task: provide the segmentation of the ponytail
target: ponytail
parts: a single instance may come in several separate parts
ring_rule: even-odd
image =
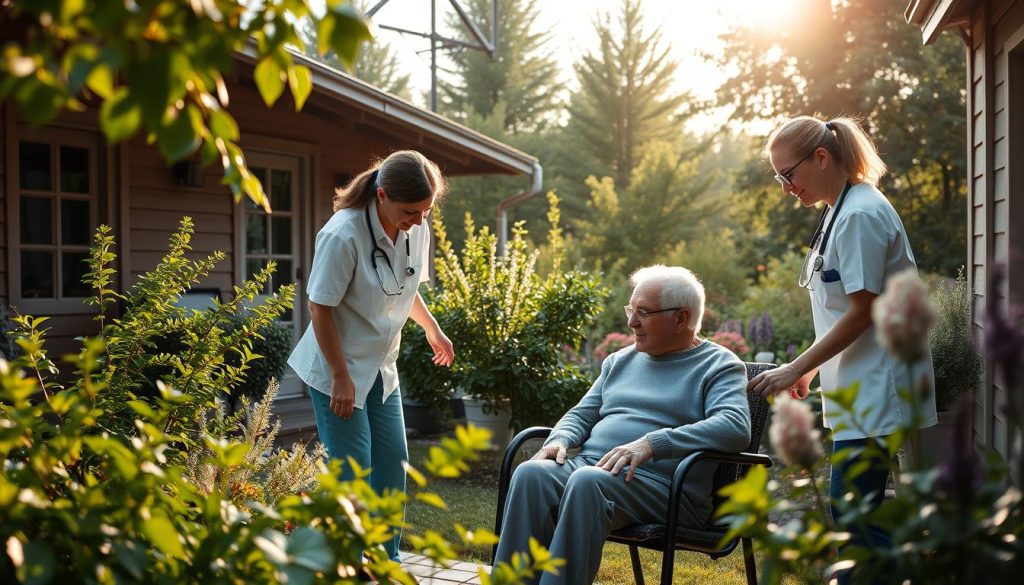
[[[855,183],[868,183],[876,186],[887,169],[872,141],[854,118],[840,117],[824,122],[817,118],[808,116],[799,116],[786,121],[771,133],[763,150],[763,156],[767,158],[771,148],[779,142],[797,153],[807,153],[819,147],[825,148],[843,169],[848,178]]]
[[[333,200],[334,210],[366,207],[372,200],[378,187],[382,188],[390,199],[405,203],[419,202],[434,196],[437,203],[447,192],[448,184],[437,165],[417,151],[407,150],[394,152],[382,161],[375,161],[370,168],[357,175],[347,186],[337,189]]]

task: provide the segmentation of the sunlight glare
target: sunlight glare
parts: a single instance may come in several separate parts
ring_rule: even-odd
[[[755,31],[783,28],[797,17],[804,0],[733,0],[730,4],[742,25]]]

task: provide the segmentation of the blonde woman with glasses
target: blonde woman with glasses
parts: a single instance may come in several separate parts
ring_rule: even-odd
[[[416,151],[397,151],[360,173],[334,196],[334,214],[317,234],[313,261],[307,286],[311,323],[287,362],[310,388],[318,434],[330,457],[346,461],[342,479],[353,478],[346,458],[351,457],[365,469],[372,469],[368,481],[379,494],[388,489],[405,491],[406,479],[403,463],[408,456],[396,363],[402,327],[410,317],[424,329],[436,366],[450,366],[454,358],[454,349],[418,292],[419,283],[427,281],[430,231],[423,221],[445,192],[448,186],[437,165]],[[384,546],[391,559],[398,561],[400,530]]]
[[[858,449],[915,421],[922,428],[937,423],[933,391],[916,412],[900,395],[900,391],[919,387],[922,376],[928,385],[934,385],[930,355],[908,372],[907,366],[897,362],[875,339],[870,308],[890,275],[916,266],[907,234],[897,212],[876,186],[887,169],[871,140],[854,119],[842,117],[824,121],[806,115],[787,120],[771,133],[763,150],[785,194],[795,197],[805,208],[824,204],[796,284],[809,290],[816,336],[815,344],[791,362],[750,380],[748,390],[765,396],[785,392],[802,399],[808,397],[811,380],[819,373],[822,392],[826,393],[859,382],[854,411],[867,413],[852,422],[826,398],[822,401],[825,426],[833,429],[833,454],[846,448]],[[877,505],[883,499],[888,466],[875,465],[848,483],[845,471],[865,458],[858,452],[832,468],[830,492],[835,503],[849,491]],[[883,541],[888,537],[876,529],[853,537],[862,544]],[[839,575],[842,583],[849,575]]]

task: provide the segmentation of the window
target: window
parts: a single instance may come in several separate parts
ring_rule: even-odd
[[[45,130],[36,132],[26,131],[19,140],[17,154],[17,218],[19,230],[18,262],[16,291],[22,300],[43,300],[80,299],[89,295],[91,291],[82,281],[88,270],[86,261],[98,211],[97,151],[94,139],[88,135],[67,131]]]

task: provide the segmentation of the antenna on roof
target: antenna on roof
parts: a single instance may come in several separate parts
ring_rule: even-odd
[[[429,39],[431,43],[431,72],[430,111],[437,112],[437,50],[460,47],[487,52],[492,59],[497,55],[498,31],[498,0],[491,0],[492,15],[491,20],[491,34],[489,40],[483,33],[476,24],[472,21],[462,5],[462,0],[448,0],[456,12],[461,22],[472,34],[474,42],[468,42],[443,36],[437,33],[436,23],[437,7],[437,0],[431,0],[431,28],[429,33],[416,31],[378,23],[379,28]],[[366,16],[372,18],[389,0],[380,0],[366,12]]]

